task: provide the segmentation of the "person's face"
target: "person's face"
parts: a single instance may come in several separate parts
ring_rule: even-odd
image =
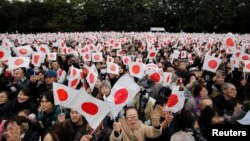
[[[19,103],[23,103],[27,101],[28,101],[29,97],[30,96],[25,95],[22,91],[20,91],[17,96],[17,99]]]
[[[215,80],[215,84],[220,85],[222,85],[224,83],[225,77],[221,75]]]
[[[58,63],[56,62],[52,62],[52,67],[55,71],[56,70],[60,67]]]
[[[39,73],[38,76],[38,80],[44,80],[44,74],[43,73]]]
[[[106,96],[109,95],[110,91],[110,88],[106,86],[102,86],[101,89],[101,94]]]
[[[224,91],[226,92],[224,92],[226,96],[230,98],[231,100],[231,98],[235,98],[237,93],[237,91],[234,85],[229,84],[228,88],[226,88],[228,89]]]
[[[49,113],[53,107],[53,103],[47,100],[45,96],[43,96],[40,103],[41,111],[44,112]]]
[[[4,93],[0,93],[0,105],[6,103],[8,100],[8,98],[6,94]]]
[[[4,130],[3,134],[6,140],[9,141],[14,141],[19,140],[21,139],[20,135],[21,137],[21,131],[20,126],[18,126],[16,122],[11,122],[11,124],[10,122]]]
[[[126,120],[128,124],[131,128],[132,129],[136,127],[138,123],[138,114],[136,110],[134,109],[129,109],[128,111],[127,109],[126,116]]]
[[[45,83],[46,85],[50,85],[54,82],[56,82],[57,78],[53,76],[48,76],[46,77],[45,78]]]
[[[179,69],[184,70],[186,69],[186,64],[183,62],[182,61],[179,65]]]
[[[202,110],[209,106],[209,107],[213,107],[213,103],[211,99],[204,99],[201,101],[200,108]]]
[[[16,69],[14,72],[13,76],[15,80],[21,80],[24,76],[24,71],[23,73],[22,69],[18,68],[20,69]]]
[[[81,114],[80,114],[76,111],[75,110],[71,110],[70,115],[70,117],[73,123],[77,123],[76,124],[81,122],[82,124],[82,118]]]
[[[200,92],[200,97],[202,98],[206,98],[208,95],[208,90],[204,87],[203,87]]]

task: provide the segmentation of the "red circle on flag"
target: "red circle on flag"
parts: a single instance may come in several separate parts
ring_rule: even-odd
[[[24,60],[19,58],[15,60],[14,63],[16,65],[20,65],[24,63]]]
[[[149,56],[151,57],[155,57],[156,53],[155,52],[151,52]]]
[[[95,49],[94,48],[91,44],[90,49],[91,50]]]
[[[28,52],[25,48],[21,48],[20,50],[19,48],[19,53],[22,54],[26,54]]]
[[[138,65],[133,65],[132,68],[132,72],[136,74],[138,74],[140,71],[140,66]]]
[[[211,60],[208,62],[208,66],[213,69],[215,69],[218,65],[219,64],[215,61],[217,60]]]
[[[234,42],[233,42],[232,38],[228,38],[226,41],[227,46],[231,47],[234,46]]]
[[[60,101],[66,101],[68,98],[68,93],[63,89],[58,89],[57,92],[58,97]]]
[[[89,57],[89,54],[85,54],[85,58],[88,59],[89,59],[90,55]]]
[[[154,74],[150,75],[151,80],[155,82],[159,82],[160,81],[160,77],[161,77],[159,73],[152,73]]]
[[[121,89],[119,89],[119,90],[115,92],[114,97],[115,104],[118,104],[116,105],[124,103],[127,99],[128,97],[128,93],[127,89],[123,88]]]
[[[168,75],[166,79],[166,83],[169,83],[170,79],[170,75]]]
[[[94,59],[97,60],[101,59],[100,58],[100,57],[97,53],[95,56],[94,54]]]
[[[98,111],[99,110],[97,105],[95,103],[89,102],[85,102],[83,103],[82,103],[81,107],[83,111],[90,115],[95,115]]]
[[[7,47],[10,45],[6,42],[5,45]]]
[[[73,79],[75,80],[71,81],[71,87],[73,87],[77,84],[78,80],[79,79]]]
[[[236,55],[236,57],[239,57],[240,56],[240,52],[237,52]]]
[[[38,63],[39,57],[41,56],[37,55],[34,55],[34,62],[35,64]]]
[[[41,47],[40,50],[41,51],[45,53],[46,51],[47,50],[43,47]]]
[[[116,71],[116,66],[115,65],[111,65],[110,68],[111,71],[114,72]]]
[[[249,60],[249,56],[248,55],[244,55],[243,57],[242,55],[242,60]]]
[[[54,58],[55,57],[54,54],[50,54],[50,58]]]
[[[168,107],[172,107],[176,105],[177,104],[179,100],[178,101],[178,96],[175,94],[171,94],[168,100],[167,105]]]
[[[249,62],[246,66],[247,69],[250,70],[250,64]]]
[[[118,47],[120,45],[117,43],[116,42],[115,47]]]
[[[94,80],[95,78],[93,73],[90,73],[89,80],[90,83],[94,83]]]
[[[73,69],[73,76],[75,76],[77,72],[76,69]]]
[[[126,64],[130,61],[129,60],[128,58],[125,58],[124,61]]]
[[[2,51],[0,51],[0,58],[3,58],[4,56],[4,52]]]

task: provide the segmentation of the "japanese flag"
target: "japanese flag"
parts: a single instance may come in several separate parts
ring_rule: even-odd
[[[244,61],[245,67],[244,65],[243,72],[250,72],[250,60],[246,61]]]
[[[136,77],[140,79],[142,79],[144,77],[145,73],[145,67],[143,63],[134,62],[130,62],[129,65],[129,72],[131,76]]]
[[[86,63],[87,62],[91,61],[91,53],[87,52],[83,53],[83,59]]]
[[[12,48],[10,47],[14,47],[14,43],[9,40],[10,39],[4,38],[2,41],[2,47],[6,48],[7,49]]]
[[[124,51],[122,49],[118,49],[120,50],[117,50],[116,54],[118,55],[116,56],[120,56],[118,57],[125,55]]]
[[[148,54],[147,58],[152,59],[156,57],[157,53],[157,51],[155,50],[150,50],[149,52],[148,50]]]
[[[41,45],[36,47],[37,52],[41,53],[46,54],[50,52],[50,50],[48,46],[49,45],[43,44]]]
[[[119,75],[119,65],[118,65],[114,63],[107,63],[107,73],[109,73]]]
[[[187,51],[181,51],[181,59],[185,59],[187,56]]]
[[[215,73],[217,70],[221,62],[221,59],[217,58],[213,56],[205,56],[205,58],[202,69],[205,70]]]
[[[33,52],[32,59],[31,63],[35,66],[40,67],[41,65],[41,63],[43,63],[45,59],[45,55],[41,53],[37,52]]]
[[[91,90],[93,90],[97,80],[98,76],[98,72],[96,72],[95,67],[91,66],[89,69],[89,72],[86,78]]]
[[[8,60],[9,57],[11,57],[11,53],[10,50],[5,49],[7,48],[0,48],[0,61],[3,61]]]
[[[121,77],[120,77],[111,90],[111,91],[110,95],[104,100],[109,104],[113,117],[116,117],[117,115],[127,103],[132,101],[136,94],[139,92],[140,88],[135,82],[133,78],[128,75],[130,74],[126,74]]]
[[[191,53],[189,53],[188,56],[188,61],[191,63],[195,62],[194,61],[194,59]]]
[[[17,56],[22,57],[26,57],[30,56],[33,52],[32,48],[28,45],[24,46],[22,46],[14,48],[13,49],[13,50],[16,54]]]
[[[235,36],[231,33],[230,33],[226,34],[226,35],[224,39],[224,42],[225,46],[230,48],[235,47],[236,47],[236,40]]]
[[[11,70],[21,67],[29,68],[30,58],[28,57],[11,57],[8,62],[9,68]]]
[[[107,62],[112,63],[114,62],[114,58],[112,58],[112,57],[108,55],[107,58]]]
[[[47,56],[49,61],[53,61],[57,59],[57,53],[48,53]]]
[[[129,56],[122,56],[122,60],[124,65],[128,65],[129,63],[130,61],[131,63],[131,57]]]
[[[246,54],[248,53],[241,52],[240,57],[239,57],[242,61],[246,61],[250,60],[250,55]]]
[[[101,52],[103,48],[103,46],[99,43],[98,43],[95,49],[96,52]]]
[[[103,57],[102,52],[97,52],[99,53],[92,53],[92,62],[102,62],[103,61]]]
[[[65,86],[65,85],[53,82],[53,90],[54,104],[57,105],[61,105],[67,108],[71,108],[73,104],[74,104],[76,99],[78,99],[79,95],[80,95],[78,91],[72,88]]]
[[[163,74],[163,86],[170,86],[172,79],[172,74],[173,73],[165,72]]]
[[[72,105],[72,109],[74,109],[80,113],[82,115],[83,115],[89,124],[93,129],[96,129],[106,116],[110,111],[109,105],[103,101],[100,100],[86,93],[86,91],[80,88],[78,96],[79,95]]]
[[[178,112],[179,111],[183,108],[185,100],[185,98],[184,91],[179,91],[178,89],[174,88],[173,88],[172,92],[166,104],[166,106],[164,110],[166,111],[170,111],[174,113]]]
[[[159,69],[153,68],[151,69],[147,72],[147,73],[150,78],[153,82],[160,83],[162,82],[163,78],[160,72],[159,73]]]
[[[70,71],[68,78],[69,76],[69,79],[68,86],[72,88],[76,88],[81,79],[81,76],[82,70],[76,68],[72,66],[71,65],[70,69],[69,73]]]
[[[113,45],[112,49],[121,49],[121,43],[118,41],[116,41]]]

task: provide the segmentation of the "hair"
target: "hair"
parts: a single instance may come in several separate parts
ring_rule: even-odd
[[[131,106],[127,107],[126,106],[124,113],[125,118],[127,114],[127,111],[133,109],[137,112],[138,115],[138,110],[135,108],[137,107]]]
[[[49,134],[50,134],[53,140],[54,141],[66,141],[66,135],[63,127],[61,126],[63,125],[58,124],[54,124],[52,125],[48,128],[46,130],[42,138],[42,141],[46,135]]]
[[[15,123],[19,126],[21,126],[21,119],[20,121],[19,117],[15,116],[13,116],[9,118],[8,117],[5,123],[4,124],[3,129],[6,129],[9,124],[11,124]]]
[[[45,93],[41,96],[40,103],[43,97],[44,97],[54,105],[54,101],[53,92],[47,92]]]
[[[228,89],[229,85],[231,85],[235,86],[231,83],[226,82],[222,84],[221,89],[224,94],[224,91]]]
[[[181,113],[176,115],[175,118],[178,124],[183,131],[186,131],[188,129],[192,129],[196,120],[196,118],[195,114],[191,111],[182,111]]]
[[[31,97],[32,96],[31,91],[29,88],[25,87],[21,88],[20,92],[21,92],[26,96]]]
[[[7,97],[7,99],[10,93],[7,91],[0,91],[0,93],[2,93],[6,95]]]
[[[194,97],[198,97],[200,95],[200,91],[204,88],[208,89],[207,88],[205,85],[197,85],[194,89],[193,91],[193,95]]]
[[[101,87],[106,86],[104,87],[109,87],[111,90],[111,85],[109,81],[108,80],[105,80],[101,81]]]

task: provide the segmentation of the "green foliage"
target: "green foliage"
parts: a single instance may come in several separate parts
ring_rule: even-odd
[[[0,16],[1,20],[0,25],[0,32],[15,32],[17,31],[22,33],[51,32],[69,32],[92,31],[108,31],[112,30],[119,31],[148,31],[150,27],[155,26],[165,27],[166,30],[172,32],[178,32],[182,31],[187,32],[229,32],[250,33],[250,1],[248,0],[167,0],[95,0],[46,0],[42,3],[37,0],[31,0],[31,2],[24,2],[14,1],[11,3],[7,0],[0,0]]]

